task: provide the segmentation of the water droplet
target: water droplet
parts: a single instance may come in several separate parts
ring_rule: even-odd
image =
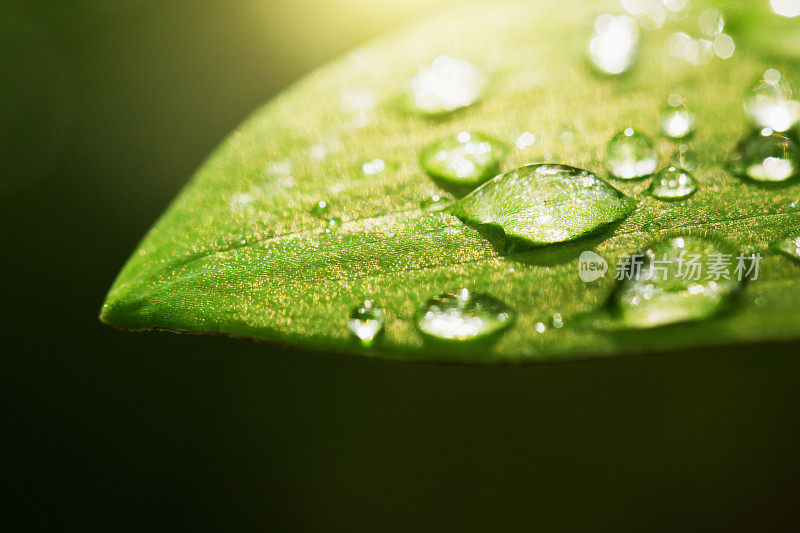
[[[324,200],[320,200],[314,204],[310,210],[311,215],[320,218],[325,219],[330,212],[330,206],[328,202]]]
[[[410,85],[410,90],[406,97],[405,105],[408,111],[419,114],[433,116],[447,114],[474,104],[485,92],[488,82],[487,78],[477,67],[466,61],[447,56],[439,56],[431,64],[420,66]]]
[[[716,36],[713,42],[713,48],[716,55],[722,59],[729,59],[734,55],[736,48],[735,42],[732,37],[726,34],[721,34]]]
[[[701,65],[706,63],[715,56],[713,43],[706,39],[695,39],[683,32],[677,32],[670,35],[667,40],[667,46],[671,54],[676,57],[694,65]]]
[[[671,155],[671,161],[672,165],[689,171],[693,171],[697,169],[698,161],[698,156],[696,152],[692,150],[685,144],[681,144]]]
[[[674,139],[683,139],[693,134],[695,130],[695,115],[689,111],[684,98],[678,94],[672,94],[669,97],[661,115],[661,131],[664,136]]]
[[[629,70],[635,61],[638,52],[639,36],[638,26],[635,20],[628,15],[614,16],[605,13],[596,19],[594,27],[595,31],[589,45],[589,58],[593,66],[602,74],[619,75]]]
[[[370,345],[384,330],[386,318],[386,310],[375,305],[373,301],[369,300],[365,300],[362,304],[354,308],[349,317],[347,324],[348,328],[355,337],[364,345]]]
[[[739,176],[762,182],[780,182],[793,178],[798,172],[798,165],[800,165],[800,148],[792,139],[766,129],[759,132],[753,132],[741,140],[736,146],[730,160],[729,165],[730,170]]]
[[[562,125],[559,130],[559,134],[558,135],[561,142],[565,144],[570,144],[575,141],[576,134],[574,128],[570,125]]]
[[[653,197],[663,200],[678,200],[687,198],[696,192],[698,185],[697,181],[690,173],[685,170],[671,166],[658,172],[654,177],[650,187],[650,192]]]
[[[800,234],[792,234],[770,244],[772,248],[796,260],[800,260]]]
[[[443,341],[473,341],[490,338],[508,328],[514,321],[514,312],[502,302],[486,295],[473,294],[466,288],[453,293],[444,293],[428,301],[418,312],[416,318],[416,326],[422,334],[430,338]]]
[[[342,219],[337,217],[333,217],[325,220],[323,228],[325,234],[329,234],[334,232],[339,229],[342,224]]]
[[[613,176],[620,179],[637,179],[649,176],[655,172],[658,162],[656,152],[651,141],[644,134],[637,132],[632,128],[627,128],[614,136],[608,143],[606,153],[608,166]]]
[[[635,209],[636,201],[626,196],[591,172],[563,165],[547,164],[537,164],[519,168],[494,178],[451,206],[449,212],[466,223],[482,228],[489,226],[503,231],[507,237],[522,240],[534,245],[541,245],[572,240],[626,217]]]
[[[564,323],[562,315],[559,313],[555,313],[552,318],[551,322],[553,327],[557,329],[563,328],[564,324]]]
[[[541,334],[545,332],[547,328],[545,324],[542,322],[537,322],[534,327],[534,328],[536,332]]]
[[[646,232],[651,233],[655,233],[661,230],[662,229],[662,225],[657,221],[651,221],[647,223],[641,228]]]
[[[432,194],[431,196],[423,200],[419,203],[420,208],[424,210],[438,210],[442,209],[448,205],[449,200],[447,197],[437,194]]]
[[[362,165],[362,172],[367,175],[374,175],[382,173],[388,168],[384,160],[379,158],[377,158],[372,160],[364,162]]]
[[[737,269],[738,265],[736,251],[725,244],[709,238],[692,235],[686,235],[659,242],[642,251],[631,256],[618,276],[618,284],[613,293],[609,303],[611,321],[605,327],[640,328],[650,328],[711,317],[725,308],[741,284]]]
[[[755,85],[750,95],[745,99],[744,107],[754,125],[760,128],[769,128],[778,132],[783,132],[789,129],[800,120],[800,101],[793,99],[794,90],[792,85],[777,69],[769,69]]]
[[[524,132],[517,136],[514,143],[518,150],[524,150],[532,146],[536,142],[536,138],[534,134],[530,132]]]
[[[789,18],[800,16],[800,0],[770,0],[770,5],[775,13],[781,16]]]
[[[501,164],[505,156],[506,145],[498,140],[482,134],[466,132],[461,132],[456,135],[446,137],[435,142],[424,149],[421,154],[420,161],[423,168],[429,175],[452,184],[472,186],[478,185],[495,176],[500,172]]]
[[[720,11],[716,9],[710,8],[701,12],[698,22],[701,32],[710,37],[715,37],[719,35],[724,31],[725,25],[724,17]]]

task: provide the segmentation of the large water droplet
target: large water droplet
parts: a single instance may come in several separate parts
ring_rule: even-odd
[[[742,177],[761,182],[780,182],[788,180],[797,175],[800,164],[800,148],[792,139],[766,129],[759,132],[754,132],[748,135],[737,144],[731,157],[729,164],[731,171]]]
[[[627,128],[614,136],[608,143],[606,152],[607,158],[607,164],[613,176],[620,179],[638,179],[652,175],[655,171],[658,163],[658,159],[653,145],[649,138],[631,128]]]
[[[386,318],[386,310],[377,306],[370,300],[365,300],[362,304],[354,308],[349,317],[347,324],[348,328],[351,332],[362,344],[367,345],[372,343],[384,329]]]
[[[471,105],[481,98],[485,91],[488,83],[487,77],[474,65],[466,61],[447,56],[439,56],[430,64],[419,67],[417,73],[411,81],[409,92],[406,96],[405,106],[409,111],[414,113],[433,116],[446,114]]]
[[[424,149],[420,156],[421,165],[428,174],[433,177],[455,185],[476,186],[482,183],[498,174],[507,149],[506,145],[498,140],[479,133],[461,132],[456,135],[446,137],[435,142]]]
[[[638,26],[635,20],[629,16],[623,15],[615,17],[605,13],[596,19],[594,27],[595,31],[589,45],[589,58],[593,66],[601,73],[611,75],[618,75],[628,71],[635,61],[638,52],[639,36]]]
[[[514,322],[514,312],[502,302],[486,295],[473,294],[465,288],[453,293],[444,293],[428,301],[418,312],[416,318],[416,326],[422,334],[433,339],[443,341],[474,341],[491,338],[505,330]]]
[[[800,260],[800,234],[792,234],[770,244],[772,248],[796,260]]]
[[[682,139],[687,137],[694,133],[696,123],[694,114],[689,111],[684,98],[678,94],[672,94],[669,97],[661,115],[661,131],[664,136],[674,139]]]
[[[619,273],[618,278],[622,277],[610,299],[610,322],[604,325],[611,328],[649,328],[708,318],[724,309],[741,285],[741,255],[727,245],[709,238],[691,235],[685,235],[657,243],[631,257]]]
[[[663,200],[677,200],[684,199],[692,195],[697,189],[698,185],[697,181],[690,173],[685,170],[672,166],[664,169],[657,173],[654,177],[650,187],[650,192],[653,197]]]
[[[571,240],[580,237],[627,216],[635,209],[636,202],[623,194],[591,172],[563,165],[549,164],[537,164],[519,168],[494,178],[451,206],[449,212],[463,221],[480,228],[488,226],[500,229],[508,237],[519,239],[535,245],[541,245]]]
[[[794,98],[794,92],[792,84],[776,69],[768,69],[755,85],[751,93],[744,101],[744,107],[754,125],[759,128],[769,128],[778,132],[783,132],[789,129],[800,120],[800,101]]]

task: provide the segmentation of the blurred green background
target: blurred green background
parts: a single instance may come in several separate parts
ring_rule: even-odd
[[[4,250],[2,412],[3,478],[14,497],[0,506],[13,530],[309,530],[490,529],[672,530],[690,527],[723,531],[790,528],[797,518],[800,348],[793,344],[707,350],[580,364],[526,367],[468,368],[392,364],[209,337],[122,333],[100,325],[96,318],[103,296],[128,254],[207,154],[251,111],[305,73],[365,41],[451,2],[348,0],[5,0],[0,8],[0,170]]]

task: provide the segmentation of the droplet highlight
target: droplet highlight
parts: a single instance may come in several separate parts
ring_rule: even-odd
[[[666,105],[662,108],[660,125],[662,134],[666,137],[673,139],[683,139],[689,137],[694,133],[696,125],[696,120],[694,114],[690,112],[686,104],[685,98],[678,94],[673,94],[668,97]]]
[[[354,308],[351,313],[347,322],[347,326],[353,336],[364,345],[371,345],[383,331],[385,327],[386,317],[386,310],[378,306],[371,300],[365,300],[362,304]]]
[[[405,99],[405,106],[410,113],[432,116],[447,114],[474,104],[483,96],[488,84],[488,80],[485,74],[474,65],[467,61],[447,56],[439,56],[431,64],[421,66],[411,81],[409,89]]]
[[[428,301],[418,312],[416,318],[416,326],[423,335],[431,339],[442,341],[474,341],[490,339],[507,329],[514,321],[515,314],[506,304],[490,296],[471,293],[467,288],[455,292],[442,294]]]
[[[437,141],[425,148],[420,155],[420,162],[423,168],[430,176],[455,185],[476,186],[497,175],[500,171],[507,149],[506,145],[500,141],[486,135],[470,132],[461,132]]]
[[[626,180],[643,178],[652,175],[657,168],[658,160],[654,146],[648,137],[632,128],[628,128],[614,135],[609,142],[606,149],[607,165],[613,177]]]
[[[649,190],[651,195],[657,199],[670,201],[675,200],[681,200],[687,198],[696,192],[698,187],[698,182],[689,172],[683,169],[672,166],[659,171],[654,177]]]

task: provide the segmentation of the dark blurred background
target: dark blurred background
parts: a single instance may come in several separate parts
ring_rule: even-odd
[[[2,473],[11,496],[0,503],[4,530],[221,530],[511,530],[515,529],[648,530],[739,530],[790,529],[798,514],[800,422],[800,351],[796,344],[695,351],[590,363],[531,367],[461,368],[392,364],[214,338],[122,333],[100,325],[96,317],[105,292],[129,253],[207,154],[251,111],[306,72],[373,37],[450,2],[417,0],[5,0],[0,7],[0,212],[5,255],[2,312]]]

